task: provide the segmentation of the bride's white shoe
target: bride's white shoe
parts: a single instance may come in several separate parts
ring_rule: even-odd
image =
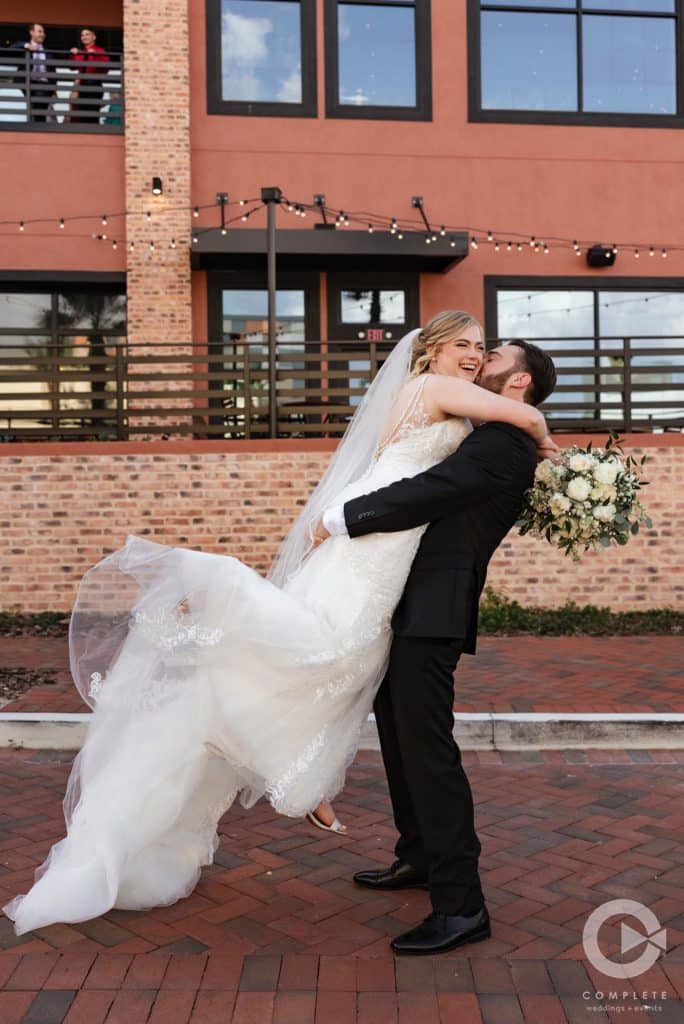
[[[310,811],[306,813],[306,818],[317,827],[328,832],[334,832],[344,834],[347,830],[347,826],[341,824],[336,816],[335,816],[330,826],[326,824],[316,816],[314,812]]]

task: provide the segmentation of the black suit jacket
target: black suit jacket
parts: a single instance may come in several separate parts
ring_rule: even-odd
[[[503,422],[489,422],[474,430],[451,456],[424,472],[347,502],[344,507],[345,521],[351,538],[375,532],[395,532],[431,523],[423,535],[402,596],[391,621],[394,633],[403,636],[461,638],[464,652],[475,654],[479,598],[484,586],[489,559],[519,515],[524,493],[533,483],[536,460],[535,441],[520,429]]]
[[[22,39],[15,42],[10,45],[9,49],[13,49],[20,50],[26,54],[26,58],[29,63],[33,53],[34,52],[24,48],[27,41]],[[46,73],[52,71],[55,60],[55,53],[44,49]],[[21,86],[26,80],[25,65],[22,63],[16,74],[13,77],[12,81]],[[40,83],[41,88],[48,89],[55,84],[49,81]]]

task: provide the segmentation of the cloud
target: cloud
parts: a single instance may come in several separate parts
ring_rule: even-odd
[[[268,50],[265,40],[266,36],[273,31],[273,22],[267,18],[246,17],[230,12],[225,12],[223,17],[222,38],[222,50],[224,62],[232,62],[242,65],[249,65],[253,66],[266,60],[268,56]]]
[[[276,97],[279,102],[300,103],[302,99],[301,78],[301,68],[298,64],[288,77],[282,81]]]
[[[354,105],[367,105],[370,101],[370,97],[364,93],[363,89],[359,87],[355,91],[354,93],[347,95],[341,95],[340,99],[342,103]]]

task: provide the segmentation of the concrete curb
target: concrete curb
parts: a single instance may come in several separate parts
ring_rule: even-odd
[[[454,736],[463,750],[571,749],[595,748],[616,749],[660,748],[684,749],[684,714],[672,713],[458,713],[454,713]],[[0,713],[0,748],[18,748],[79,750],[83,743],[91,713]],[[379,743],[374,715],[370,714],[362,732],[360,749],[379,750]]]

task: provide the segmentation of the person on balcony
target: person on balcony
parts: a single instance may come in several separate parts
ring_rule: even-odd
[[[54,59],[44,46],[46,34],[43,25],[39,23],[30,23],[28,27],[29,41],[20,40],[11,45],[11,49],[26,51],[25,57],[26,63],[19,66],[15,82],[24,94],[27,105],[27,117],[28,121],[43,122],[48,120],[48,112],[54,92],[48,76],[48,70]]]
[[[109,57],[104,49],[96,44],[96,34],[92,29],[84,28],[81,32],[81,48],[74,47],[70,50],[77,72],[77,76],[71,98],[71,123],[99,124],[100,110],[102,106],[103,79],[106,69],[102,66],[109,61]]]

